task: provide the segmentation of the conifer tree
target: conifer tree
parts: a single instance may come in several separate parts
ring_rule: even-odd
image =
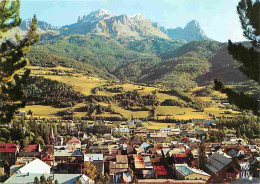
[[[240,71],[250,79],[256,81],[260,86],[260,0],[240,0],[237,7],[237,10],[240,20],[244,35],[250,41],[250,45],[245,45],[241,43],[235,44],[229,39],[228,46],[228,51],[238,63],[239,65],[238,67]],[[255,115],[260,116],[260,105],[258,100],[249,96],[242,92],[238,93],[232,89],[228,88],[224,86],[221,87],[221,82],[215,79],[215,89],[227,94],[228,100],[233,104],[244,110],[252,110]]]
[[[14,38],[9,38],[11,30],[16,27],[20,25],[21,21],[19,14],[20,4],[20,0],[0,0],[0,65],[0,123],[8,123],[12,120],[14,112],[19,108],[23,107],[26,103],[22,101],[22,95],[23,95],[21,90],[22,84],[24,84],[30,73],[30,70],[22,71],[22,70],[29,62],[25,55],[26,52],[28,52],[30,46],[36,44],[39,40],[39,36],[36,32],[37,28],[37,20],[35,15],[32,20],[32,24],[25,37],[21,38],[17,33]]]
[[[248,48],[248,47],[244,46],[240,43],[241,44],[233,44],[229,39],[228,48],[229,52],[233,57],[240,65],[239,67],[240,71],[248,77],[248,78],[253,80],[260,84],[260,0],[241,0],[238,5],[237,7],[237,11],[239,15],[240,20],[243,31],[245,37],[250,40],[252,46]]]

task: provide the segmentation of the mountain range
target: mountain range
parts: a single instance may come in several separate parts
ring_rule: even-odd
[[[145,18],[142,14],[128,15],[122,15],[118,16],[103,10],[98,10],[84,16],[79,17],[77,22],[73,24],[60,27],[56,27],[41,21],[38,22],[38,29],[41,34],[41,42],[32,48],[28,55],[31,65],[52,67],[59,66],[68,67],[83,71],[86,75],[95,76],[111,80],[125,80],[139,83],[152,84],[160,84],[171,88],[176,87],[182,90],[186,91],[199,85],[203,85],[212,81],[216,78],[220,78],[224,82],[230,84],[244,82],[249,80],[238,69],[237,65],[227,51],[227,43],[221,43],[208,38],[200,26],[198,22],[194,20],[190,22],[183,28],[168,29]],[[25,20],[20,27],[23,31],[28,30],[31,21]]]
[[[194,20],[189,22],[184,29],[179,27],[175,29],[167,29],[159,24],[146,19],[144,15],[140,14],[128,15],[120,15],[118,16],[108,11],[104,10],[97,10],[87,15],[79,16],[77,22],[73,24],[60,27],[53,26],[46,22],[38,21],[38,27],[40,31],[48,32],[59,31],[61,35],[82,34],[93,34],[109,36],[120,38],[126,38],[133,37],[137,38],[149,36],[155,36],[160,38],[169,39],[179,39],[188,41],[209,40],[197,21]],[[20,26],[22,30],[28,30],[31,21],[27,19],[22,22],[21,26]]]

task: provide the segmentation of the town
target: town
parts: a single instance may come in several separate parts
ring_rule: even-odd
[[[260,0],[220,0],[216,1],[200,0],[57,0],[34,1],[29,0],[0,0],[0,183],[11,184],[109,184],[130,183],[153,184],[260,184]]]
[[[248,141],[237,137],[235,133],[229,132],[222,141],[210,141],[207,137],[216,126],[215,120],[193,119],[189,122],[183,123],[172,123],[172,126],[162,128],[157,131],[148,129],[142,125],[142,120],[138,119],[133,119],[128,121],[122,122],[99,121],[95,122],[79,122],[71,120],[61,120],[58,123],[58,130],[49,123],[46,137],[48,144],[44,145],[41,142],[37,144],[26,144],[22,147],[14,143],[10,143],[0,144],[0,159],[3,163],[1,168],[2,178],[8,179],[3,183],[123,183],[196,183],[200,184],[205,183],[242,183],[246,182],[259,183],[260,169],[260,139],[251,139]],[[40,120],[18,116],[17,121],[23,121],[28,122],[29,126],[42,129]],[[8,126],[17,126],[16,122]],[[187,129],[190,125],[194,129]],[[26,130],[22,128],[20,133]]]

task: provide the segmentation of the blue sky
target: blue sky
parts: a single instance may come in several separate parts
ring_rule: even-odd
[[[236,10],[237,5],[239,0],[21,0],[21,8],[20,13],[22,19],[32,18],[33,14],[36,14],[38,19],[49,23],[56,26],[61,26],[74,23],[77,21],[78,16],[86,15],[93,11],[100,9],[104,9],[114,13],[117,15],[142,13],[149,19],[160,24],[168,28],[183,27],[191,20],[197,20],[206,33],[206,35],[215,40],[225,42],[229,39],[233,41],[240,41],[245,40],[242,34],[242,30]]]

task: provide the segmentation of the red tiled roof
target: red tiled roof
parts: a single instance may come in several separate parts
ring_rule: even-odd
[[[154,169],[157,176],[163,176],[167,175],[167,172],[164,166],[154,166]]]
[[[49,155],[49,154],[46,155],[40,160],[45,161],[53,161],[54,159],[54,157]]]
[[[188,137],[184,137],[181,141],[182,142],[190,142],[190,139]]]
[[[174,154],[172,155],[176,158],[177,157],[187,157],[187,155],[185,154]]]
[[[72,137],[71,139],[66,142],[68,143],[81,143],[76,137]]]
[[[15,144],[11,143],[6,143],[4,144],[0,144],[0,152],[13,152],[13,153],[17,152],[19,147]]]
[[[28,145],[28,146],[25,150],[25,152],[30,152],[37,151],[38,145],[36,144],[32,144],[34,145]]]
[[[186,149],[185,153],[188,154],[191,152],[191,149]]]

